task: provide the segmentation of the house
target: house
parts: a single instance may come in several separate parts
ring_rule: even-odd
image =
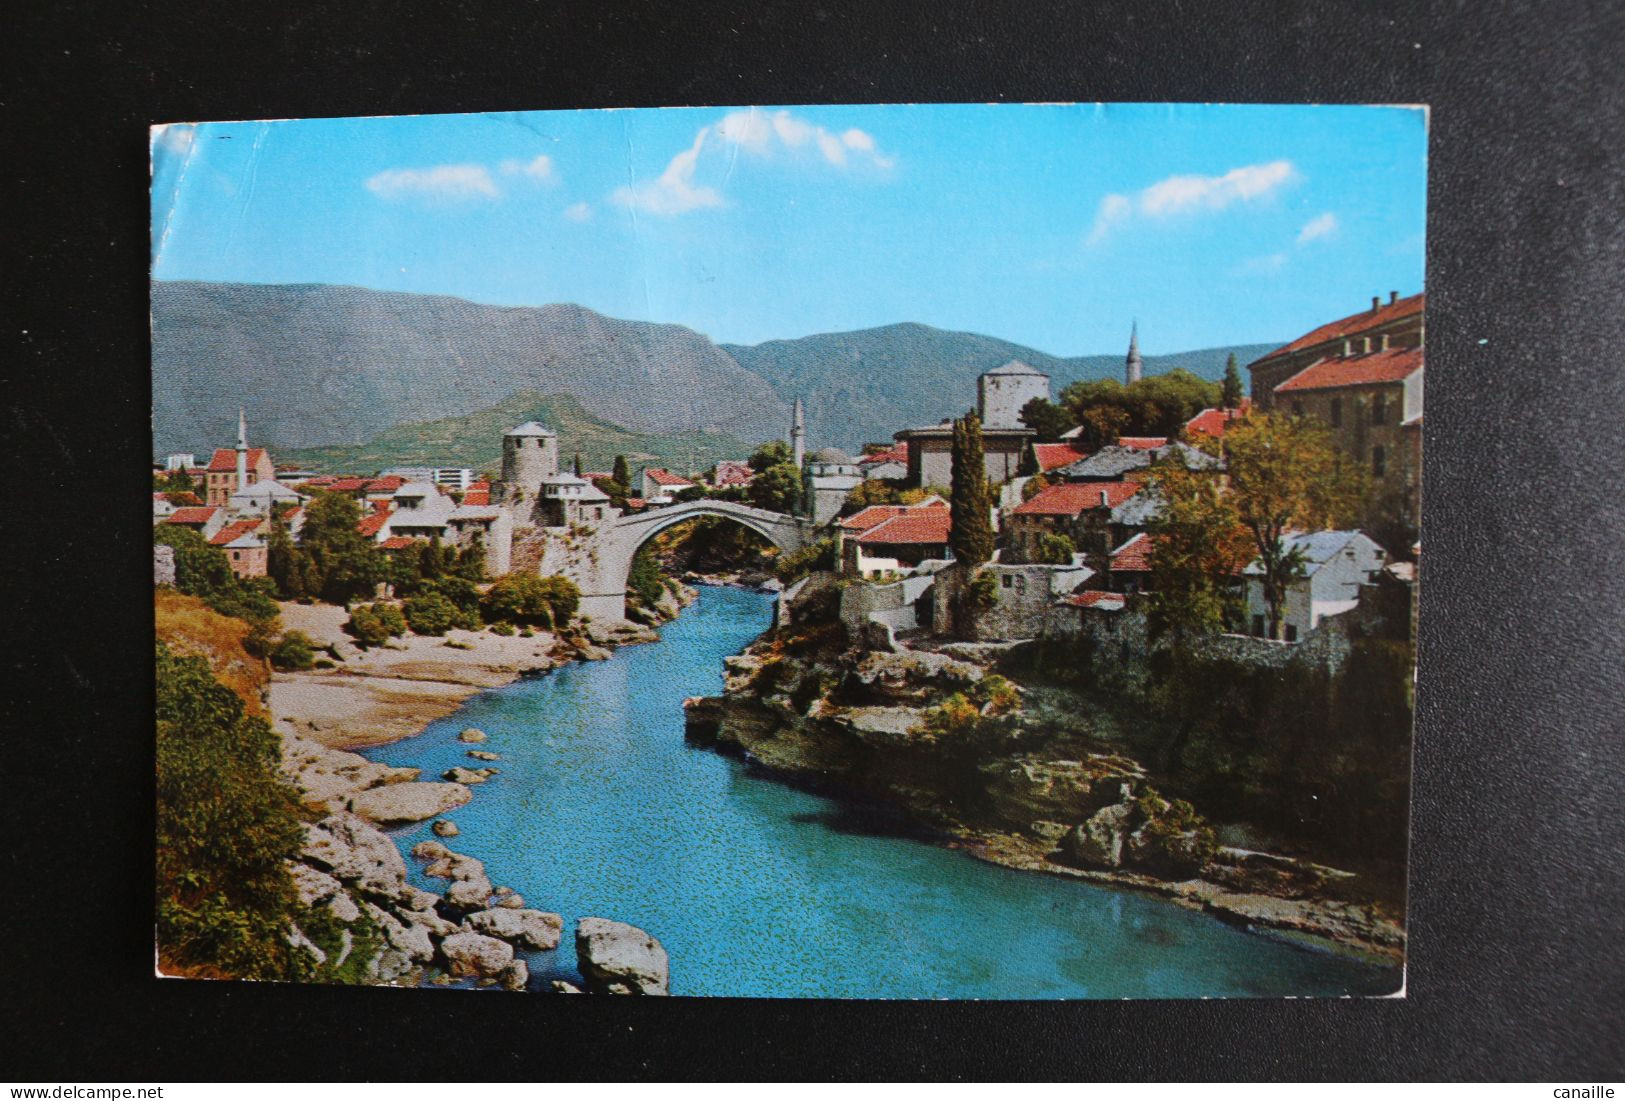
[[[1115,593],[1132,594],[1150,589],[1152,536],[1142,530],[1111,552],[1108,562],[1109,587]]]
[[[1274,388],[1275,407],[1296,416],[1314,417],[1328,426],[1337,449],[1363,467],[1367,478],[1367,493],[1360,517],[1362,525],[1379,531],[1398,523],[1403,544],[1413,542],[1420,515],[1421,434],[1423,410],[1423,347],[1372,346],[1368,337],[1363,338],[1340,354],[1321,357]]]
[[[1242,398],[1238,408],[1226,408],[1212,407],[1203,409],[1184,424],[1184,433],[1187,439],[1199,435],[1215,439],[1222,439],[1230,422],[1245,417],[1250,413],[1252,405],[1250,398]]]
[[[274,479],[264,479],[252,483],[248,486],[232,493],[228,500],[228,508],[235,516],[268,516],[277,506],[296,507],[306,499],[303,495]]]
[[[1374,295],[1370,308],[1318,327],[1248,365],[1252,403],[1261,411],[1268,412],[1277,406],[1277,388],[1298,372],[1322,359],[1348,354],[1358,349],[1373,350],[1419,348],[1424,344],[1424,294],[1402,298],[1393,290],[1386,303]]]
[[[665,469],[649,467],[642,471],[640,482],[641,494],[648,501],[669,500],[684,490],[694,487],[695,483],[689,479],[676,475]]]
[[[390,524],[393,507],[375,508],[356,524],[358,532],[367,539],[380,544],[386,542],[393,534]]]
[[[719,460],[712,471],[712,485],[718,488],[727,488],[748,486],[754,478],[754,471],[746,461],[736,460]]]
[[[1113,511],[1142,491],[1139,483],[1119,481],[1115,482],[1066,482],[1049,486],[1012,510],[1005,522],[1006,545],[1002,560],[1013,563],[1031,563],[1039,558],[1044,535],[1063,535],[1070,540],[1075,552],[1103,560],[1124,537],[1121,524],[1113,526]]]
[[[209,543],[219,548],[225,553],[234,575],[240,578],[267,576],[268,545],[263,533],[265,522],[261,516],[230,521],[208,539]]]
[[[826,524],[838,515],[851,492],[865,480],[856,463],[842,451],[833,447],[826,447],[815,453],[806,463],[803,475],[803,515],[810,516],[817,524]]]
[[[951,523],[950,509],[938,498],[935,504],[910,506],[874,506],[896,511],[871,523],[874,517],[867,517],[861,530],[847,530],[841,537],[842,571],[847,576],[868,578],[887,574],[908,572],[928,559],[952,559],[952,553],[948,545]],[[855,520],[864,513],[860,513],[848,520]]]
[[[1012,361],[978,378],[978,415],[981,420],[985,475],[996,484],[1002,484],[1017,476],[1028,447],[1036,434],[1020,422],[1020,409],[1033,398],[1049,399],[1049,377],[1018,361]],[[938,425],[902,430],[893,438],[908,450],[908,484],[915,487],[951,486],[953,421],[947,418]]]
[[[855,460],[864,480],[904,481],[908,476],[908,445],[904,443],[897,443],[890,446],[871,451]]]
[[[481,480],[471,483],[463,494],[462,504],[469,506],[483,507],[491,504],[490,482]]]
[[[1122,439],[1076,462],[1055,469],[1050,477],[1071,482],[1139,481],[1148,476],[1153,463],[1177,459],[1189,470],[1220,470],[1224,466],[1222,460],[1187,444],[1156,437]]]
[[[1076,438],[1060,442],[1046,443],[1033,443],[1029,445],[1029,454],[1031,461],[1031,468],[1037,474],[1047,474],[1058,469],[1080,462],[1089,457],[1090,453]]]
[[[393,512],[388,515],[388,534],[419,538],[447,537],[450,515],[458,508],[455,502],[431,482],[407,482],[393,494]]]
[[[1077,556],[1072,563],[1052,564],[988,562],[974,572],[994,579],[991,604],[978,610],[968,623],[960,622],[974,641],[1018,641],[1034,638],[1043,633],[1052,605],[1081,589],[1096,573]],[[933,622],[946,623],[955,622],[950,605],[954,598],[953,585],[949,583],[936,586]]]
[[[1352,610],[1358,605],[1362,588],[1375,582],[1387,559],[1381,547],[1360,531],[1321,531],[1309,533],[1291,533],[1281,540],[1288,550],[1300,552],[1304,565],[1304,575],[1289,584],[1282,610],[1281,637],[1285,642],[1295,642],[1316,628],[1322,619]],[[1256,560],[1243,569],[1249,633],[1257,637],[1268,637],[1268,605],[1264,598],[1261,567]]]
[[[216,507],[229,507],[231,494],[256,482],[275,478],[271,459],[263,448],[245,448],[240,451],[229,448],[217,448],[204,472],[205,486],[205,504]],[[243,460],[241,473],[238,462],[239,455]]]
[[[152,492],[153,524],[158,524],[174,513],[180,507],[169,501],[168,496],[162,492]]]
[[[179,470],[184,470],[190,473],[196,465],[194,453],[169,453],[163,461],[163,469],[167,472],[173,472]]]
[[[496,506],[467,504],[466,499],[464,503],[456,507],[449,515],[447,522],[451,542],[458,547],[466,547],[477,541],[484,550],[486,575],[498,578],[510,570],[513,527],[512,510]]]
[[[225,526],[227,521],[227,514],[224,508],[206,505],[181,507],[176,509],[160,522],[189,528],[197,532],[207,541]]]

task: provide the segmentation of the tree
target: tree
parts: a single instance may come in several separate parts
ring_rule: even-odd
[[[274,668],[286,671],[308,670],[313,666],[315,658],[315,649],[309,637],[302,632],[295,630],[284,633],[270,650],[269,658]]]
[[[1034,562],[1043,564],[1069,565],[1073,560],[1076,550],[1074,543],[1068,535],[1056,533],[1044,533],[1038,541]]]
[[[263,719],[248,715],[241,697],[215,679],[205,658],[176,656],[162,642],[156,646],[157,823],[156,916],[158,942],[166,963],[173,969],[240,978],[288,980],[298,977],[296,955],[285,934],[297,901],[287,864],[298,857],[303,840],[294,793],[279,776],[280,741]]]
[[[461,618],[456,606],[437,591],[425,591],[405,601],[402,608],[407,624],[416,635],[443,635],[446,631],[459,624]]]
[[[612,479],[621,485],[630,488],[631,484],[631,477],[629,465],[625,455],[617,455],[614,460],[612,468]]]
[[[574,476],[581,477],[583,473],[583,469],[581,456],[578,452],[574,454],[573,469]]]
[[[749,458],[748,463],[753,471],[760,474],[777,465],[790,463],[794,457],[790,445],[783,440],[775,439],[761,444]]]
[[[1219,402],[1220,388],[1186,370],[1177,368],[1165,373],[1146,377],[1126,386],[1113,378],[1073,383],[1061,392],[1061,404],[1076,423],[1083,427],[1084,442],[1096,448],[1114,440],[1118,434],[1173,437],[1194,414]],[[1103,410],[1115,410],[1118,415]]]
[[[389,579],[389,565],[377,547],[356,529],[362,517],[358,503],[347,494],[324,492],[316,495],[307,507],[301,536],[302,546],[314,563],[318,583],[316,595],[331,603],[344,604],[357,597],[370,593],[376,585]]]
[[[981,422],[973,411],[953,423],[950,509],[951,513],[950,545],[957,561],[967,567],[978,566],[990,559],[995,548],[990,516],[990,500],[981,435]]]
[[[1181,462],[1156,463],[1148,483],[1162,505],[1147,527],[1151,538],[1150,625],[1154,636],[1171,637],[1175,649],[1181,648],[1189,638],[1219,632],[1235,614],[1233,592],[1235,580],[1252,555],[1249,534],[1218,479],[1208,473],[1188,470]]]
[[[646,545],[638,550],[633,559],[628,576],[628,588],[644,607],[653,608],[665,591],[664,578],[651,548]]]
[[[1065,408],[1042,397],[1033,397],[1020,410],[1020,421],[1036,433],[1038,442],[1047,442],[1056,440],[1076,423]]]
[[[534,574],[511,574],[497,580],[481,599],[481,609],[487,621],[526,624],[544,627],[567,623],[579,606],[579,589],[569,580],[560,576],[541,577]]]
[[[801,471],[792,463],[787,461],[766,467],[755,475],[749,487],[749,502],[756,507],[775,512],[787,513],[794,512],[801,495]]]
[[[1236,409],[1240,407],[1244,392],[1237,359],[1234,353],[1229,353],[1221,388],[1221,404],[1223,409]]]
[[[1121,408],[1109,405],[1090,407],[1082,413],[1080,424],[1080,441],[1086,450],[1093,452],[1105,447],[1116,445],[1130,419],[1129,413]]]
[[[240,579],[235,576],[224,551],[208,543],[197,531],[177,525],[161,524],[154,529],[154,543],[173,547],[176,569],[176,590],[199,598],[220,614],[269,627],[278,617],[273,585],[265,578]]]
[[[1310,419],[1278,416],[1251,416],[1234,421],[1227,427],[1224,442],[1229,482],[1229,496],[1238,517],[1252,537],[1268,614],[1268,638],[1279,638],[1285,594],[1292,581],[1302,573],[1302,560],[1284,540],[1288,532],[1321,530],[1349,523],[1364,490],[1358,468],[1346,466],[1332,445],[1326,428]]]
[[[155,489],[168,494],[191,494],[195,496],[199,487],[187,468],[178,468],[165,475],[155,479]]]

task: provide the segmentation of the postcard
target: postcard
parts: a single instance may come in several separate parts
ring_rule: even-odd
[[[152,129],[153,553],[157,703],[156,961],[161,976],[568,994],[931,999],[1067,999],[1393,996],[1403,993],[1416,618],[1420,570],[1427,114],[1416,106],[945,104],[642,109],[164,124]]]

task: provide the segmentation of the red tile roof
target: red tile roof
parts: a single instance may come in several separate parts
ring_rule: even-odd
[[[1243,398],[1240,407],[1235,409],[1211,408],[1204,409],[1186,422],[1185,429],[1187,435],[1194,433],[1206,435],[1213,438],[1222,438],[1230,421],[1247,415],[1251,407],[1250,399]]]
[[[362,518],[357,525],[358,532],[364,536],[371,538],[377,535],[392,514],[392,510],[380,509]]]
[[[1103,507],[1113,508],[1132,497],[1143,488],[1140,484],[1128,482],[1099,482],[1095,483],[1062,483],[1047,487],[1014,510],[1015,515],[1051,515],[1074,516],[1088,510]],[[1103,493],[1105,497],[1104,507],[1102,501]]]
[[[871,505],[850,516],[839,521],[841,526],[851,533],[859,533],[867,531],[879,524],[903,514],[920,509],[939,510],[947,510],[948,504],[939,497],[934,496],[923,501],[910,505]]]
[[[303,484],[309,487],[322,487],[331,486],[339,479],[332,475],[320,475],[304,482]]]
[[[1036,443],[1032,445],[1036,462],[1042,474],[1085,458],[1089,453],[1086,448],[1074,442],[1062,443]]]
[[[1276,387],[1275,393],[1285,393],[1399,382],[1423,367],[1423,355],[1421,347],[1375,351],[1367,354],[1318,360]]]
[[[164,522],[171,524],[184,525],[206,525],[219,509],[217,506],[192,506],[180,508],[166,518]]]
[[[392,492],[405,484],[406,480],[400,476],[388,475],[375,478],[367,482],[365,488],[368,493]]]
[[[356,492],[364,489],[368,483],[368,479],[356,477],[346,477],[332,482],[327,488],[339,492]]]
[[[477,489],[471,488],[463,495],[462,504],[472,506],[490,506],[490,492],[488,487]]]
[[[1319,327],[1254,362],[1259,363],[1326,342],[1338,339],[1398,321],[1423,311],[1425,294],[1421,293],[1398,300],[1391,304],[1380,305],[1376,310],[1365,310]]]
[[[418,541],[404,536],[391,536],[378,544],[379,548],[385,550],[396,550],[408,548]]]
[[[951,524],[951,513],[947,508],[928,507],[908,509],[870,528],[857,537],[857,543],[869,545],[925,544],[947,544]]]
[[[251,534],[259,528],[263,522],[259,517],[231,522],[222,527],[209,541],[213,545],[226,545],[245,535]]]
[[[1066,597],[1066,602],[1074,606],[1086,608],[1093,608],[1104,611],[1120,611],[1126,606],[1127,599],[1124,594],[1100,590],[1085,590]]]
[[[885,450],[863,456],[856,460],[858,466],[888,463],[908,464],[908,443],[904,441],[895,444]]]
[[[663,469],[657,468],[652,468],[646,471],[647,476],[659,486],[686,487],[693,484],[689,479],[683,478]]]
[[[1148,534],[1142,532],[1111,553],[1110,568],[1112,572],[1147,572],[1151,569],[1150,558],[1152,539]]]
[[[744,485],[749,483],[754,477],[754,472],[747,462],[732,460],[721,460],[716,463],[714,484],[718,486]]]
[[[236,471],[236,450],[232,448],[216,448],[207,469],[214,473],[227,473]],[[264,448],[250,448],[247,452],[247,465],[251,470],[264,459]]]
[[[1117,445],[1128,449],[1147,451],[1154,450],[1166,446],[1168,442],[1167,437],[1125,437],[1117,439]]]
[[[647,503],[647,499],[640,497],[627,497],[626,500],[628,507],[633,510],[638,510],[644,508]]]

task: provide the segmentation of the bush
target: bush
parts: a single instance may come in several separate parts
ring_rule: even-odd
[[[295,630],[284,633],[271,650],[269,657],[274,668],[285,671],[309,670],[315,662],[315,649],[310,639],[302,632]]]
[[[1039,539],[1034,559],[1038,564],[1070,565],[1076,552],[1074,542],[1067,535],[1055,533],[1043,533]]]
[[[506,637],[512,636],[516,633],[513,625],[504,621],[493,624],[490,628],[491,633],[497,635]]]
[[[574,583],[560,576],[541,577],[530,574],[511,574],[497,580],[480,600],[480,609],[487,621],[504,621],[517,624],[528,624],[544,628],[567,623],[579,607],[579,590]]]
[[[359,605],[354,608],[344,629],[365,646],[381,646],[391,637],[403,635],[407,629],[407,623],[399,607],[391,604],[376,603],[368,605]]]
[[[786,585],[808,574],[819,571],[830,571],[836,568],[836,542],[832,537],[818,541],[798,551],[780,556],[775,568],[776,577]]]
[[[643,606],[652,608],[659,600],[665,588],[660,568],[651,549],[646,546],[639,549],[634,558],[629,571],[628,580],[628,588]]]
[[[422,591],[437,593],[445,598],[459,610],[460,622],[455,625],[477,630],[479,625],[480,593],[476,585],[465,577],[454,575],[447,575],[422,583]]]
[[[406,622],[413,632],[420,635],[442,635],[461,621],[461,614],[455,605],[437,592],[426,592],[408,599],[402,608]]]

